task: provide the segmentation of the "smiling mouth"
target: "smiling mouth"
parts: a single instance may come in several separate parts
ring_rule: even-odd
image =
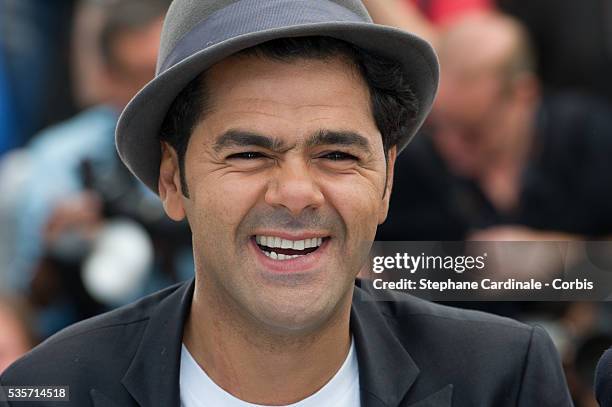
[[[274,236],[269,236],[257,235],[253,237],[259,249],[268,257],[274,260],[289,260],[309,255],[319,249],[324,242],[330,238],[328,237],[316,237],[308,239],[298,240],[289,240]]]

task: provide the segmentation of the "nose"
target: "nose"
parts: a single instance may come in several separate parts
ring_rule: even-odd
[[[265,195],[265,202],[272,206],[286,208],[292,215],[297,217],[305,210],[318,208],[323,205],[325,198],[306,163],[296,160],[293,162],[286,162],[281,165],[275,170],[275,174],[268,184],[268,188]]]

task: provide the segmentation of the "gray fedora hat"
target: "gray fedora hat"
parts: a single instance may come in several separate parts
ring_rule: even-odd
[[[134,174],[153,191],[157,193],[161,153],[159,133],[166,114],[174,100],[185,86],[202,72],[221,60],[244,49],[278,38],[312,36],[326,36],[346,41],[371,52],[400,62],[411,80],[411,84],[420,105],[418,115],[410,131],[399,141],[399,152],[407,145],[425,119],[431,108],[438,84],[438,63],[434,52],[428,43],[414,35],[395,28],[374,24],[360,0],[173,0],[165,19],[158,59],[156,77],[134,97],[124,110],[117,125],[116,144],[121,159]]]

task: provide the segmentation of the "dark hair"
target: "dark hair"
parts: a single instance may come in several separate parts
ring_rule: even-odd
[[[104,19],[99,38],[99,44],[102,57],[107,64],[112,67],[116,67],[120,65],[115,53],[116,41],[123,34],[143,29],[165,15],[172,0],[108,0],[100,3],[104,14]]]
[[[369,89],[374,120],[382,136],[385,155],[412,126],[419,109],[418,101],[400,64],[366,51],[344,41],[326,37],[298,37],[273,40],[242,51],[236,55],[245,56],[254,56],[288,62],[298,59],[309,59],[324,60],[343,56],[361,74]],[[194,129],[207,112],[209,100],[206,87],[204,72],[186,86],[173,102],[163,122],[160,137],[176,150],[178,156],[182,190],[187,198],[188,192],[185,177],[184,159],[190,136]]]

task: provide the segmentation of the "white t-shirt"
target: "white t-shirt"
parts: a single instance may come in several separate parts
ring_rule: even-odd
[[[230,394],[216,384],[197,363],[184,344],[181,353],[180,378],[180,391],[181,407],[263,407],[261,406],[243,401]],[[346,359],[341,367],[328,383],[318,391],[305,399],[285,407],[360,407],[360,395],[358,363],[353,340]]]

